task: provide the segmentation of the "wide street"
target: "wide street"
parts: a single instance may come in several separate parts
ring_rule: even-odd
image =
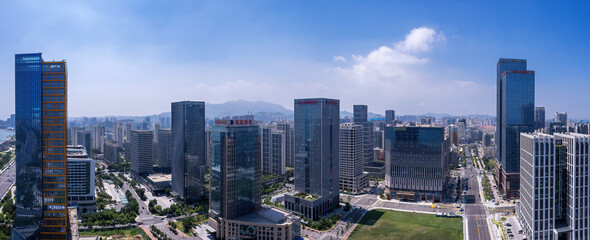
[[[0,197],[4,196],[8,191],[14,182],[15,180],[15,176],[16,168],[14,162],[16,161],[11,161],[10,163],[5,170],[5,171],[0,174]]]
[[[470,151],[466,151],[467,161],[467,167],[463,169],[463,178],[468,178],[468,186],[467,195],[475,195],[475,203],[465,204],[465,210],[464,221],[467,221],[467,239],[472,240],[491,240],[492,238],[486,217],[487,215],[479,193],[479,187],[477,178],[479,177],[479,171],[473,165],[470,155]]]

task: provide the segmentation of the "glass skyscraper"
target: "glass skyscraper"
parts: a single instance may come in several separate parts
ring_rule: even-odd
[[[16,154],[16,214],[11,239],[67,239],[69,233],[68,229],[67,198],[67,160],[66,156],[67,118],[67,77],[65,61],[49,62],[44,62],[41,53],[17,54],[15,58]]]
[[[216,125],[211,128],[211,165],[210,172],[211,176],[210,201],[210,217],[216,221],[220,218],[229,219],[234,219],[247,214],[252,213],[260,209],[261,203],[261,177],[262,173],[260,151],[260,133],[259,126],[253,124],[253,119],[235,120],[226,119],[228,120],[216,120]]]
[[[295,128],[295,159],[294,182],[296,193],[285,195],[285,208],[309,218],[317,219],[339,205],[339,110],[339,100],[322,98],[314,98],[312,99],[296,99],[294,108]]]
[[[185,200],[191,202],[197,201],[201,199],[205,196],[205,176],[207,168],[206,149],[205,122],[205,102],[183,101],[181,102],[175,102],[171,104],[172,112],[172,178],[172,190]]]
[[[527,61],[523,59],[505,59],[503,58],[498,61],[497,68],[497,120],[496,135],[497,157],[499,161],[497,172],[497,177],[498,181],[505,190],[507,198],[514,198],[518,197],[519,190],[520,152],[520,132],[530,132],[534,130],[534,118],[535,86],[534,71],[527,71]]]

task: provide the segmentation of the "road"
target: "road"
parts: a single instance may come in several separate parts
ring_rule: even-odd
[[[5,171],[0,174],[0,197],[4,196],[9,190],[15,180],[15,174],[16,170],[15,161],[11,161]]]
[[[478,170],[474,167],[472,161],[471,163],[470,151],[466,151],[467,161],[467,167],[463,171],[463,178],[468,178],[469,180],[467,194],[470,195],[475,195],[475,203],[471,204],[465,204],[465,211],[464,220],[467,220],[467,233],[470,240],[492,240],[486,217],[487,215],[484,207],[479,192],[479,187],[477,179],[478,177]]]

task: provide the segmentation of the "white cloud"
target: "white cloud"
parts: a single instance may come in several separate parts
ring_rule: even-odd
[[[335,56],[333,59],[334,62],[345,62],[347,61],[345,57],[341,56]]]
[[[349,65],[336,67],[335,71],[339,77],[338,88],[343,99],[347,99],[341,107],[347,109],[350,105],[361,103],[370,105],[370,111],[379,112],[384,109],[396,109],[402,114],[418,114],[428,112],[438,112],[457,113],[474,111],[481,112],[482,109],[474,109],[481,102],[474,103],[472,99],[488,99],[481,96],[487,96],[493,99],[493,86],[484,86],[468,79],[459,72],[451,73],[437,68],[438,64],[430,60],[430,54],[436,47],[438,43],[446,41],[443,32],[425,27],[420,27],[412,30],[406,35],[404,40],[396,42],[389,46],[381,46],[364,55],[353,55]],[[462,106],[465,102],[469,106]],[[489,112],[488,108],[482,112]]]
[[[395,48],[401,51],[410,52],[427,52],[431,49],[434,42],[446,40],[444,33],[441,31],[438,33],[433,29],[425,27],[420,27],[412,30],[406,37],[404,41],[399,42],[395,44]]]

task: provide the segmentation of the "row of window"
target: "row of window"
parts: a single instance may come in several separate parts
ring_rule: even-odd
[[[44,183],[43,186],[44,189],[66,189],[66,184],[64,183]]]
[[[43,81],[42,83],[42,87],[45,88],[61,87],[65,87],[65,82],[63,81]]]
[[[63,133],[43,133],[43,139],[65,139],[65,134]]]
[[[65,170],[63,169],[43,169],[43,174],[46,175],[65,175]]]
[[[65,103],[44,103],[43,106],[43,110],[64,110]]]
[[[43,119],[43,124],[64,124],[64,119],[62,118],[45,118],[47,119]]]
[[[63,140],[43,140],[43,146],[47,147],[48,146],[65,146],[65,141]],[[64,153],[64,151],[62,150],[61,149],[59,153]],[[63,147],[61,148],[63,149]]]
[[[43,205],[43,211],[65,211],[66,209],[64,205]]]
[[[51,88],[49,89],[42,89],[42,94],[45,95],[64,95],[65,93],[65,88]]]
[[[43,191],[43,196],[50,197],[64,197],[65,195],[65,191],[61,190],[63,191]]]
[[[44,162],[43,165],[44,168],[64,168],[65,166],[65,162]],[[51,155],[49,156],[53,156],[55,155]]]
[[[66,221],[65,220],[51,219],[44,219],[43,221],[43,225],[66,225]]]
[[[65,147],[43,147],[43,153],[65,153]],[[44,141],[46,141],[45,139]]]
[[[66,130],[64,125],[43,125],[43,131],[46,132],[64,132]]]
[[[58,183],[66,182],[66,180],[65,176],[44,176],[43,178],[43,182],[60,182]]]
[[[65,116],[65,112],[63,111],[43,111],[43,117],[63,117]],[[63,106],[62,105],[62,109],[59,110],[63,110]],[[45,109],[48,110],[50,109]]]
[[[65,198],[55,198],[45,197],[47,198],[43,198],[43,203],[46,204],[64,204],[65,202]]]
[[[65,80],[65,75],[63,74],[43,74],[42,79],[45,80]]]
[[[43,73],[50,73],[65,72],[65,65],[62,63],[45,63],[42,65],[42,69]]]
[[[43,160],[54,161],[63,161],[65,160],[65,156],[63,155],[43,155]],[[47,162],[43,164],[56,164],[58,163],[52,162]],[[63,165],[65,163],[61,162],[57,162]]]
[[[66,217],[65,213],[46,212],[43,213],[45,219],[46,218],[64,218]]]
[[[43,96],[42,99],[43,102],[64,102],[65,98],[65,96]]]

